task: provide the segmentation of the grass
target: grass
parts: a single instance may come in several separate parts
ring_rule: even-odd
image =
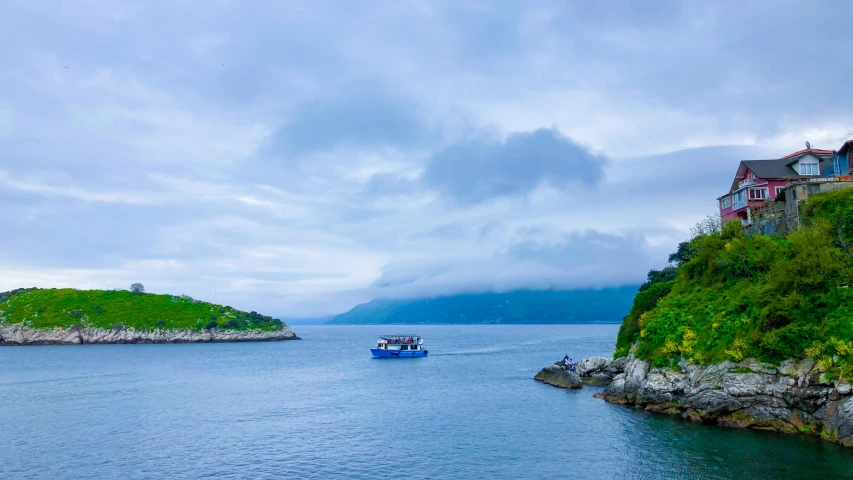
[[[13,324],[24,323],[32,328],[44,329],[58,327],[67,329],[73,326],[80,326],[110,329],[132,328],[137,329],[191,329],[195,330],[212,329],[244,330],[248,329],[275,330],[283,328],[283,324],[280,320],[253,312],[241,311],[230,307],[195,300],[187,296],[176,296],[113,290],[37,289],[7,295],[0,294],[0,321]]]

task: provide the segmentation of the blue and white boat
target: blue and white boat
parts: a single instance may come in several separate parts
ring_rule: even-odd
[[[399,358],[426,357],[429,352],[423,348],[423,339],[417,335],[382,335],[377,342],[377,347],[370,350],[374,358]]]

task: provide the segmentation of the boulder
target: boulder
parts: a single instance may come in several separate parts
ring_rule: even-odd
[[[561,388],[578,389],[584,384],[577,372],[573,372],[566,369],[560,362],[544,368],[534,376],[534,380],[540,381],[546,384]]]

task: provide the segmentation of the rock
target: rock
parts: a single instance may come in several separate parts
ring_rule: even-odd
[[[620,373],[624,373],[624,368],[628,360],[628,357],[622,357],[612,361],[608,368],[614,376]]]
[[[559,362],[544,368],[534,376],[534,380],[540,381],[546,384],[562,388],[577,389],[582,387],[583,383],[581,377],[575,372],[569,371]]]
[[[577,373],[582,377],[590,377],[596,373],[600,373],[607,369],[608,365],[610,364],[610,360],[606,358],[597,356],[584,359],[577,363]]]
[[[199,343],[222,342],[271,341],[299,339],[287,325],[280,330],[219,330],[201,331],[186,329],[170,329],[138,330],[131,328],[113,329],[91,328],[75,328],[35,329],[19,324],[0,324],[0,345],[63,345],[86,344],[125,344],[148,343]]]
[[[626,359],[619,359],[623,373],[615,373],[607,388],[595,396],[612,403],[632,405],[648,411],[676,414],[689,421],[716,423],[722,425],[816,435],[847,446],[853,446],[853,387],[847,381],[834,385],[828,382],[810,358],[796,363],[790,360],[776,366],[749,359],[739,363],[727,362],[704,367],[691,364],[682,358],[676,369],[650,368],[647,362],[629,355]],[[615,361],[602,372],[614,372]]]

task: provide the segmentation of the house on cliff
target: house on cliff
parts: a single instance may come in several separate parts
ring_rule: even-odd
[[[810,179],[839,177],[850,173],[849,162],[844,157],[844,165],[840,165],[840,153],[829,150],[812,148],[807,143],[807,148],[790,154],[778,159],[756,160],[747,160],[741,161],[728,193],[717,198],[722,223],[738,219],[746,226],[752,225],[755,211],[764,207],[767,202],[775,201],[786,188],[795,182]],[[850,155],[849,151],[853,144],[847,141],[845,155]]]

